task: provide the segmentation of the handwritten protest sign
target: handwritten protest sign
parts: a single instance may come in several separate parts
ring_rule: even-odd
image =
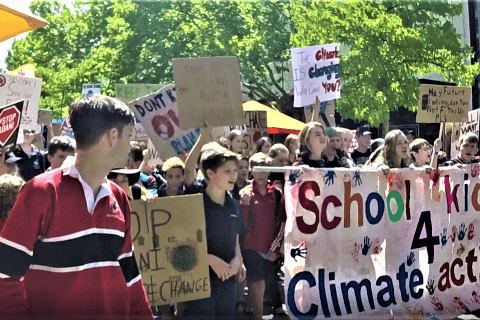
[[[84,98],[91,95],[96,94],[101,94],[101,85],[99,84],[84,84],[82,90],[82,95]]]
[[[204,118],[213,127],[242,125],[244,121],[242,102],[239,65],[237,57],[215,57],[213,58],[183,59],[174,59],[172,62],[175,83],[177,87],[177,92],[179,111],[180,128],[185,129],[195,128],[203,126]]]
[[[147,95],[158,91],[166,86],[163,84],[115,84],[115,97],[119,100],[127,104],[131,101]],[[135,128],[135,133],[130,140],[148,140],[148,136],[145,130],[141,124],[138,119],[136,119]]]
[[[26,100],[22,111],[21,124],[21,129],[36,130],[40,96],[41,93],[42,79],[38,78],[31,78],[0,73],[0,105],[6,105],[21,100]]]
[[[15,103],[1,107],[0,108],[0,153],[6,152],[10,152],[15,147],[19,130],[21,120],[22,110],[24,103],[24,99]]]
[[[417,116],[417,123],[430,123],[453,122],[462,122],[467,118],[467,114],[471,107],[471,87],[446,86],[421,84],[419,94]]]
[[[320,101],[334,100],[340,97],[340,81],[339,58],[339,44],[327,44],[325,45],[313,46],[301,48],[292,48],[291,50],[294,87],[294,107],[302,107],[314,104],[317,96]]]
[[[454,123],[452,132],[451,141],[451,147],[450,154],[451,158],[455,158],[458,153],[457,149],[459,137],[470,132],[475,133],[478,137],[480,134],[480,125],[479,127],[480,119],[480,109],[476,109],[468,112],[467,121],[459,123]]]
[[[129,102],[129,106],[144,128],[157,150],[161,159],[165,160],[182,152],[189,152],[193,147],[200,134],[200,129],[193,129],[186,131],[182,130],[179,126],[178,112],[175,85],[172,84],[163,88],[159,91]]]
[[[148,139],[147,146],[148,151],[149,149],[150,158],[147,164],[151,165],[149,164],[159,165],[163,164],[163,160],[160,155],[160,154],[156,148],[151,140],[152,139]]]
[[[267,115],[266,111],[245,111],[245,124],[241,126],[232,126],[224,127],[224,136],[228,136],[232,130],[239,130],[243,133],[244,139],[244,149],[247,150],[255,149],[257,141],[262,137],[268,136]]]
[[[287,217],[285,236],[285,292],[288,311],[292,319],[350,318],[379,319],[451,319],[468,309],[473,310],[480,308],[478,245],[479,216],[480,166],[476,164],[457,168],[440,169],[440,178],[434,183],[424,169],[392,169],[387,177],[380,171],[361,171],[349,169],[306,170],[300,169],[287,172],[285,190]]]
[[[132,212],[132,235],[135,249],[134,253],[149,301],[150,305],[154,306],[205,298],[210,296],[209,267],[207,261],[207,253],[203,199],[203,195],[192,195],[175,197],[157,198],[153,204],[140,201],[131,202]]]

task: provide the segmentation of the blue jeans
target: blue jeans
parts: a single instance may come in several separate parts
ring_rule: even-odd
[[[185,319],[206,320],[217,319],[221,320],[228,319],[233,319],[234,315],[236,299],[236,294],[237,282],[234,276],[224,282],[217,280],[210,281],[211,291],[211,296],[208,298],[186,302]]]

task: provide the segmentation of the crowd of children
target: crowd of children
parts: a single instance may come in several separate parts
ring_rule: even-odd
[[[275,143],[268,137],[263,137],[249,150],[244,149],[243,133],[235,129],[226,137],[211,141],[211,126],[206,122],[191,152],[167,159],[158,168],[148,164],[149,153],[144,145],[130,141],[134,118],[126,106],[115,99],[102,96],[91,96],[75,102],[71,109],[70,122],[76,140],[64,136],[51,138],[47,154],[33,147],[33,132],[23,131],[24,139],[14,152],[0,155],[0,318],[18,318],[29,315],[75,319],[151,319],[154,315],[165,318],[208,319],[231,319],[235,316],[262,319],[266,304],[277,318],[285,315],[283,296],[281,287],[282,243],[286,218],[283,194],[284,174],[252,171],[256,166],[308,166],[314,168],[349,168],[356,167],[388,170],[392,168],[452,166],[478,162],[478,137],[470,133],[460,137],[457,157],[447,161],[439,138],[432,145],[425,139],[408,140],[410,133],[392,129],[383,139],[373,139],[369,127],[359,126],[356,131],[337,127],[325,128],[314,116],[298,134],[290,134],[283,143]],[[131,233],[129,200],[152,201],[156,198],[186,195],[203,193],[211,294],[209,298],[178,304],[175,309],[168,307],[150,308],[134,258]],[[245,300],[245,288],[249,292]]]

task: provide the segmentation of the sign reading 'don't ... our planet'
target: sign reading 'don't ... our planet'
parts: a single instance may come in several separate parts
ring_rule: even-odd
[[[180,127],[183,129],[198,128],[204,126],[204,119],[213,127],[243,125],[245,120],[243,111],[241,89],[239,64],[237,57],[213,57],[211,58],[183,59],[174,59],[172,63],[175,84],[177,88],[177,93]]]
[[[135,249],[134,253],[150,305],[155,306],[206,298],[210,296],[210,290],[209,267],[207,261],[207,254],[206,235],[203,198],[201,194],[193,195],[157,198],[152,204],[139,200],[131,202],[132,212],[132,237]]]
[[[430,123],[453,122],[462,122],[467,119],[468,112],[471,108],[471,87],[464,87],[437,85],[420,84],[418,104],[417,117],[417,123]]]

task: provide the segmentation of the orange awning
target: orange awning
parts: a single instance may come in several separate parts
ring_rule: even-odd
[[[40,17],[18,11],[4,5],[0,4],[0,43],[19,34],[38,28],[48,25],[47,21]]]
[[[280,134],[278,133],[291,134],[289,133],[298,134],[302,130],[305,125],[306,124],[282,113],[260,103],[254,100],[243,103],[243,111],[267,111],[267,117],[268,133],[271,134]]]

